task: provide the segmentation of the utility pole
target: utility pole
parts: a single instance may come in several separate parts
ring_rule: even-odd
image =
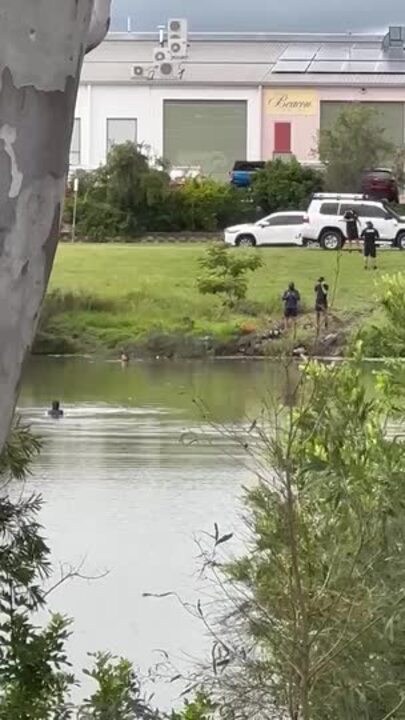
[[[108,29],[111,0],[1,0],[0,17],[0,338],[0,452],[7,438],[15,406],[24,360],[33,340],[57,245],[77,93],[84,52],[98,46]]]
[[[76,235],[77,213],[78,196],[79,188],[79,178],[75,177],[73,182],[74,204],[73,210],[72,227],[72,243],[74,243],[76,239]]]

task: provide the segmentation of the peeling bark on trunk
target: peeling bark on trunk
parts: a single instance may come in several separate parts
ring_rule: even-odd
[[[42,302],[47,286],[57,244],[78,84],[84,52],[101,42],[108,27],[110,0],[2,0],[0,12],[0,451],[7,437],[14,410],[24,359],[33,339]]]

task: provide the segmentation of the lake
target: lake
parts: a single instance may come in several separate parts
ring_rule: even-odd
[[[56,580],[61,569],[81,566],[81,574],[92,577],[109,573],[98,580],[71,580],[51,594],[50,607],[74,618],[74,635],[69,646],[75,671],[86,665],[86,652],[106,649],[130,658],[145,671],[160,659],[157,649],[164,649],[185,669],[209,647],[199,622],[191,617],[174,598],[161,600],[142,597],[144,593],[177,592],[184,601],[195,603],[204,592],[199,576],[198,550],[195,539],[218,523],[223,531],[237,533],[232,547],[239,547],[241,486],[253,481],[241,449],[228,438],[228,431],[252,421],[266,395],[275,395],[282,401],[288,400],[290,389],[283,366],[266,361],[140,362],[123,367],[118,363],[105,363],[82,359],[33,358],[27,368],[19,402],[19,412],[44,442],[26,491],[39,490],[46,503],[40,517],[52,549]],[[60,422],[49,419],[45,413],[53,399],[60,399],[66,415]],[[167,706],[178,693],[173,686],[158,685],[157,700]],[[195,442],[195,434],[205,430],[204,441]]]

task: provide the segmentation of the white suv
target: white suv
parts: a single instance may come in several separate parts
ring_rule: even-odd
[[[359,220],[359,235],[366,226],[367,221],[371,221],[379,234],[380,243],[390,243],[401,250],[405,248],[405,218],[398,215],[388,206],[382,202],[369,200],[365,195],[320,193],[313,196],[305,218],[303,230],[303,238],[304,244],[311,242],[318,242],[326,250],[336,250],[341,247],[345,236],[346,224],[343,216],[347,210],[352,209],[357,213]]]
[[[280,212],[272,214],[255,223],[249,223],[226,228],[224,235],[224,239],[227,244],[235,246],[283,245],[295,245],[302,246],[302,232],[305,215],[304,211],[291,211],[287,212]]]

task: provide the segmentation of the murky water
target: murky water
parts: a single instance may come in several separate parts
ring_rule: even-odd
[[[241,486],[250,481],[250,474],[239,451],[222,430],[251,421],[267,393],[289,397],[285,372],[278,364],[261,362],[137,363],[124,368],[115,363],[95,363],[84,360],[34,359],[27,368],[19,405],[20,412],[43,440],[43,449],[28,487],[41,491],[46,503],[41,517],[52,548],[55,567],[81,567],[81,573],[92,577],[108,571],[108,575],[96,581],[74,580],[64,585],[51,596],[51,607],[75,618],[71,654],[76,669],[86,663],[86,652],[105,649],[128,656],[145,670],[159,659],[157,649],[166,649],[183,667],[200,655],[206,644],[200,624],[186,613],[175,599],[157,600],[143,598],[142,593],[176,591],[185,601],[196,602],[201,591],[195,536],[211,530],[215,521],[225,530],[238,532]],[[60,399],[66,412],[63,421],[50,421],[45,412],[53,399]],[[168,704],[176,692],[173,688],[159,687],[158,699]],[[209,433],[203,443],[188,442],[202,427]]]

